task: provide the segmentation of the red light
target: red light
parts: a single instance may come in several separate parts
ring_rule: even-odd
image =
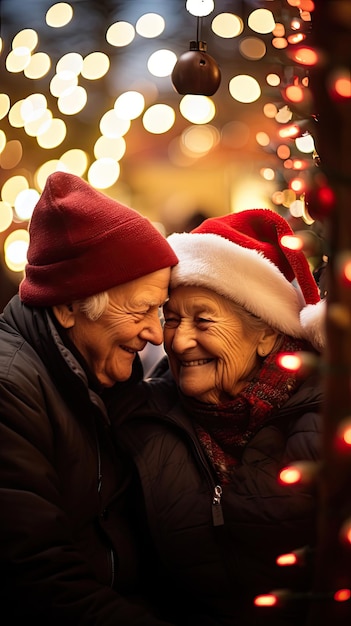
[[[338,602],[344,602],[349,600],[351,596],[351,592],[350,589],[341,589],[337,591],[336,591],[334,595],[334,600]]]
[[[351,519],[347,519],[342,526],[340,530],[340,537],[342,541],[349,545],[351,544]]]
[[[351,282],[351,261],[349,261],[344,265],[343,270],[343,275],[347,282]]]
[[[333,205],[335,201],[335,197],[334,193],[332,189],[326,186],[319,189],[318,194],[320,202],[325,206],[333,206]]]
[[[298,86],[294,85],[289,85],[285,90],[285,97],[291,102],[293,102],[298,103],[303,101],[304,99],[304,93],[302,88]]]
[[[315,462],[307,461],[300,461],[285,467],[280,471],[278,479],[281,484],[291,485],[299,483],[304,484],[310,484],[315,482],[317,474],[319,470],[319,464]]]
[[[293,52],[292,57],[295,61],[303,65],[309,66],[313,66],[317,64],[318,60],[318,56],[315,50],[311,48],[305,47],[300,47],[299,49]]]
[[[351,96],[351,81],[347,78],[340,78],[335,81],[334,87],[337,94],[342,97],[346,98],[350,98]]]

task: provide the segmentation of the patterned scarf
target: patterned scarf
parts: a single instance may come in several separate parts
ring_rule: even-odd
[[[209,404],[200,402],[192,398],[182,395],[182,401],[185,408],[192,418],[197,435],[206,455],[224,484],[230,482],[230,476],[240,461],[243,448],[261,426],[272,418],[287,401],[303,381],[295,374],[279,367],[276,363],[277,353],[271,353],[264,360],[260,369],[254,379],[250,381],[243,391],[231,400],[222,404]],[[286,336],[278,352],[284,352],[311,351],[311,345],[305,341]]]

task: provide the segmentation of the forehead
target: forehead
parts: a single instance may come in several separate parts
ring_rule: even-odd
[[[166,268],[117,286],[109,290],[109,294],[111,302],[129,302],[136,306],[160,306],[164,303],[168,296],[168,287],[170,272],[169,268]]]
[[[168,304],[165,306],[198,310],[200,309],[213,310],[226,310],[231,311],[232,304],[228,299],[212,290],[203,287],[183,285],[175,288],[170,291]]]

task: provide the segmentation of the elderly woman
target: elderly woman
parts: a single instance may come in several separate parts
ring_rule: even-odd
[[[170,297],[164,308],[164,343],[170,367],[158,367],[158,378],[145,382],[138,401],[143,404],[125,424],[120,434],[134,458],[139,475],[148,522],[163,565],[164,597],[169,606],[177,606],[183,624],[203,626],[208,623],[242,626],[303,624],[308,608],[304,593],[310,588],[313,571],[308,557],[304,566],[278,567],[276,560],[279,555],[303,548],[307,556],[313,552],[316,529],[316,487],[304,484],[289,486],[279,483],[279,471],[293,461],[317,461],[319,457],[321,421],[321,392],[317,373],[292,372],[282,369],[277,362],[278,353],[318,353],[324,344],[321,326],[323,304],[303,253],[284,246],[294,234],[284,219],[269,209],[257,209],[206,220],[190,233],[174,233],[168,239],[180,262],[172,269]],[[299,593],[281,607],[258,609],[254,603],[255,596],[278,589]]]

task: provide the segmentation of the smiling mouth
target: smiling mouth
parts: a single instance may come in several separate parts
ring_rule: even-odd
[[[181,361],[181,365],[184,367],[191,367],[204,365],[214,360],[213,358],[209,358],[207,359],[203,359],[188,361]]]

